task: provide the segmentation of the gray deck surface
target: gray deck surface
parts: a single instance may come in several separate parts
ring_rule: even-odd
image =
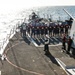
[[[65,64],[69,66],[69,65],[73,65],[71,66],[75,65],[74,62],[75,64],[75,59],[71,57],[65,53],[61,52],[62,51],[61,46],[57,46],[49,47],[50,54],[49,55],[45,55],[45,51],[44,53],[42,46],[41,48],[37,47],[39,48],[36,47],[28,40],[27,39],[23,40],[23,38],[18,35],[18,39],[14,36],[10,41],[8,45],[6,49],[7,51],[7,48],[11,47],[11,46],[15,45],[14,47],[10,48],[8,52],[7,53],[7,58],[14,64],[24,69],[29,70],[30,71],[24,71],[17,68],[13,66],[6,61],[3,61],[3,66],[0,61],[0,69],[2,74],[0,75],[39,75],[41,74],[46,75],[66,75],[66,74],[58,64],[55,59],[56,58],[58,58],[62,60]],[[39,74],[35,74],[30,72],[32,71],[38,73],[39,73]]]

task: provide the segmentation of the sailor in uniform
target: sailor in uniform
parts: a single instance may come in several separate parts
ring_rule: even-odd
[[[65,25],[65,34],[69,35],[68,34],[68,27],[69,29],[68,25]]]
[[[48,27],[46,25],[45,30],[45,35],[49,34],[48,33]]]
[[[49,37],[50,36],[46,35],[44,46],[44,48],[45,54],[49,54],[49,45],[48,47],[49,43]]]
[[[71,54],[70,53],[71,46],[73,42],[73,37],[72,39],[70,35],[69,37],[68,42],[67,54]]]
[[[50,26],[48,27],[49,31],[49,36],[53,37],[52,36],[52,26]]]
[[[41,27],[41,38],[44,37],[44,27]]]
[[[26,25],[24,23],[23,28],[23,37],[27,36],[26,35]]]
[[[53,36],[57,35],[56,34],[56,26],[54,26],[53,29]]]
[[[30,26],[28,24],[27,29],[28,34],[30,34]]]
[[[62,34],[64,33],[64,26],[62,24],[60,27],[60,37],[61,35]]]
[[[35,29],[33,25],[31,32],[31,37],[34,35],[35,38]]]
[[[63,34],[62,35],[62,49],[66,50],[66,37],[65,33]]]
[[[40,36],[40,28],[38,26],[36,29],[37,34],[37,38],[41,37]]]
[[[23,33],[23,27],[21,25],[20,29],[21,37]]]

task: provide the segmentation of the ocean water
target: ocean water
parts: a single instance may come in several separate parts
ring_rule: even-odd
[[[27,21],[29,17],[29,15],[33,12],[34,12],[40,16],[38,17],[47,18],[51,18],[53,20],[59,20],[64,21],[70,18],[71,17],[67,15],[63,9],[67,10],[75,19],[75,6],[52,6],[48,7],[49,6],[45,7],[41,7],[29,9],[23,10],[17,12],[7,13],[8,12],[2,13],[0,11],[0,50],[3,50],[1,49],[4,44],[5,43],[7,43],[4,41],[11,39],[7,37],[9,36],[7,35],[10,35],[12,30],[13,30],[15,29],[15,31],[18,24],[20,25],[24,20],[27,22],[29,21]]]
[[[49,17],[49,19],[51,15],[52,20],[60,20],[58,19],[65,21],[65,20],[70,18],[70,15],[69,17],[63,9],[67,10],[74,18],[75,16],[75,6],[53,6],[55,7],[51,6],[53,7],[47,7],[39,8],[38,12],[41,17],[45,17],[45,18]]]

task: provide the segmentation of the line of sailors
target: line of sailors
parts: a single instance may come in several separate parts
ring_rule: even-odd
[[[66,25],[62,26],[64,25],[58,26],[60,25],[57,25],[53,26],[28,26],[27,29],[28,33],[32,35],[30,36],[34,36],[34,38],[36,34],[38,38],[41,34],[41,36],[45,35],[49,35],[50,37],[54,36],[58,36],[56,35],[60,36],[62,33],[66,32],[64,33],[68,34],[69,25]]]
[[[68,33],[69,25],[52,25],[54,26],[50,25],[49,26],[45,25],[41,26],[42,25],[38,26],[28,25],[24,24],[26,25],[22,25],[22,28],[21,26],[20,30],[23,36],[26,36],[26,32],[28,32],[31,36],[36,37],[34,36],[40,37],[41,34],[41,36],[48,35],[51,37],[54,36],[61,36],[61,34],[65,32],[67,35]]]

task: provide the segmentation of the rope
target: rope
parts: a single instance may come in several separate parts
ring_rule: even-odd
[[[5,58],[8,63],[14,67],[23,71],[27,72],[38,75],[45,75],[43,74],[39,73],[28,70],[18,66],[14,64],[10,61],[9,60],[6,55],[7,53],[10,49],[11,48],[19,44],[19,43],[16,44],[7,49],[4,54],[6,57]]]

